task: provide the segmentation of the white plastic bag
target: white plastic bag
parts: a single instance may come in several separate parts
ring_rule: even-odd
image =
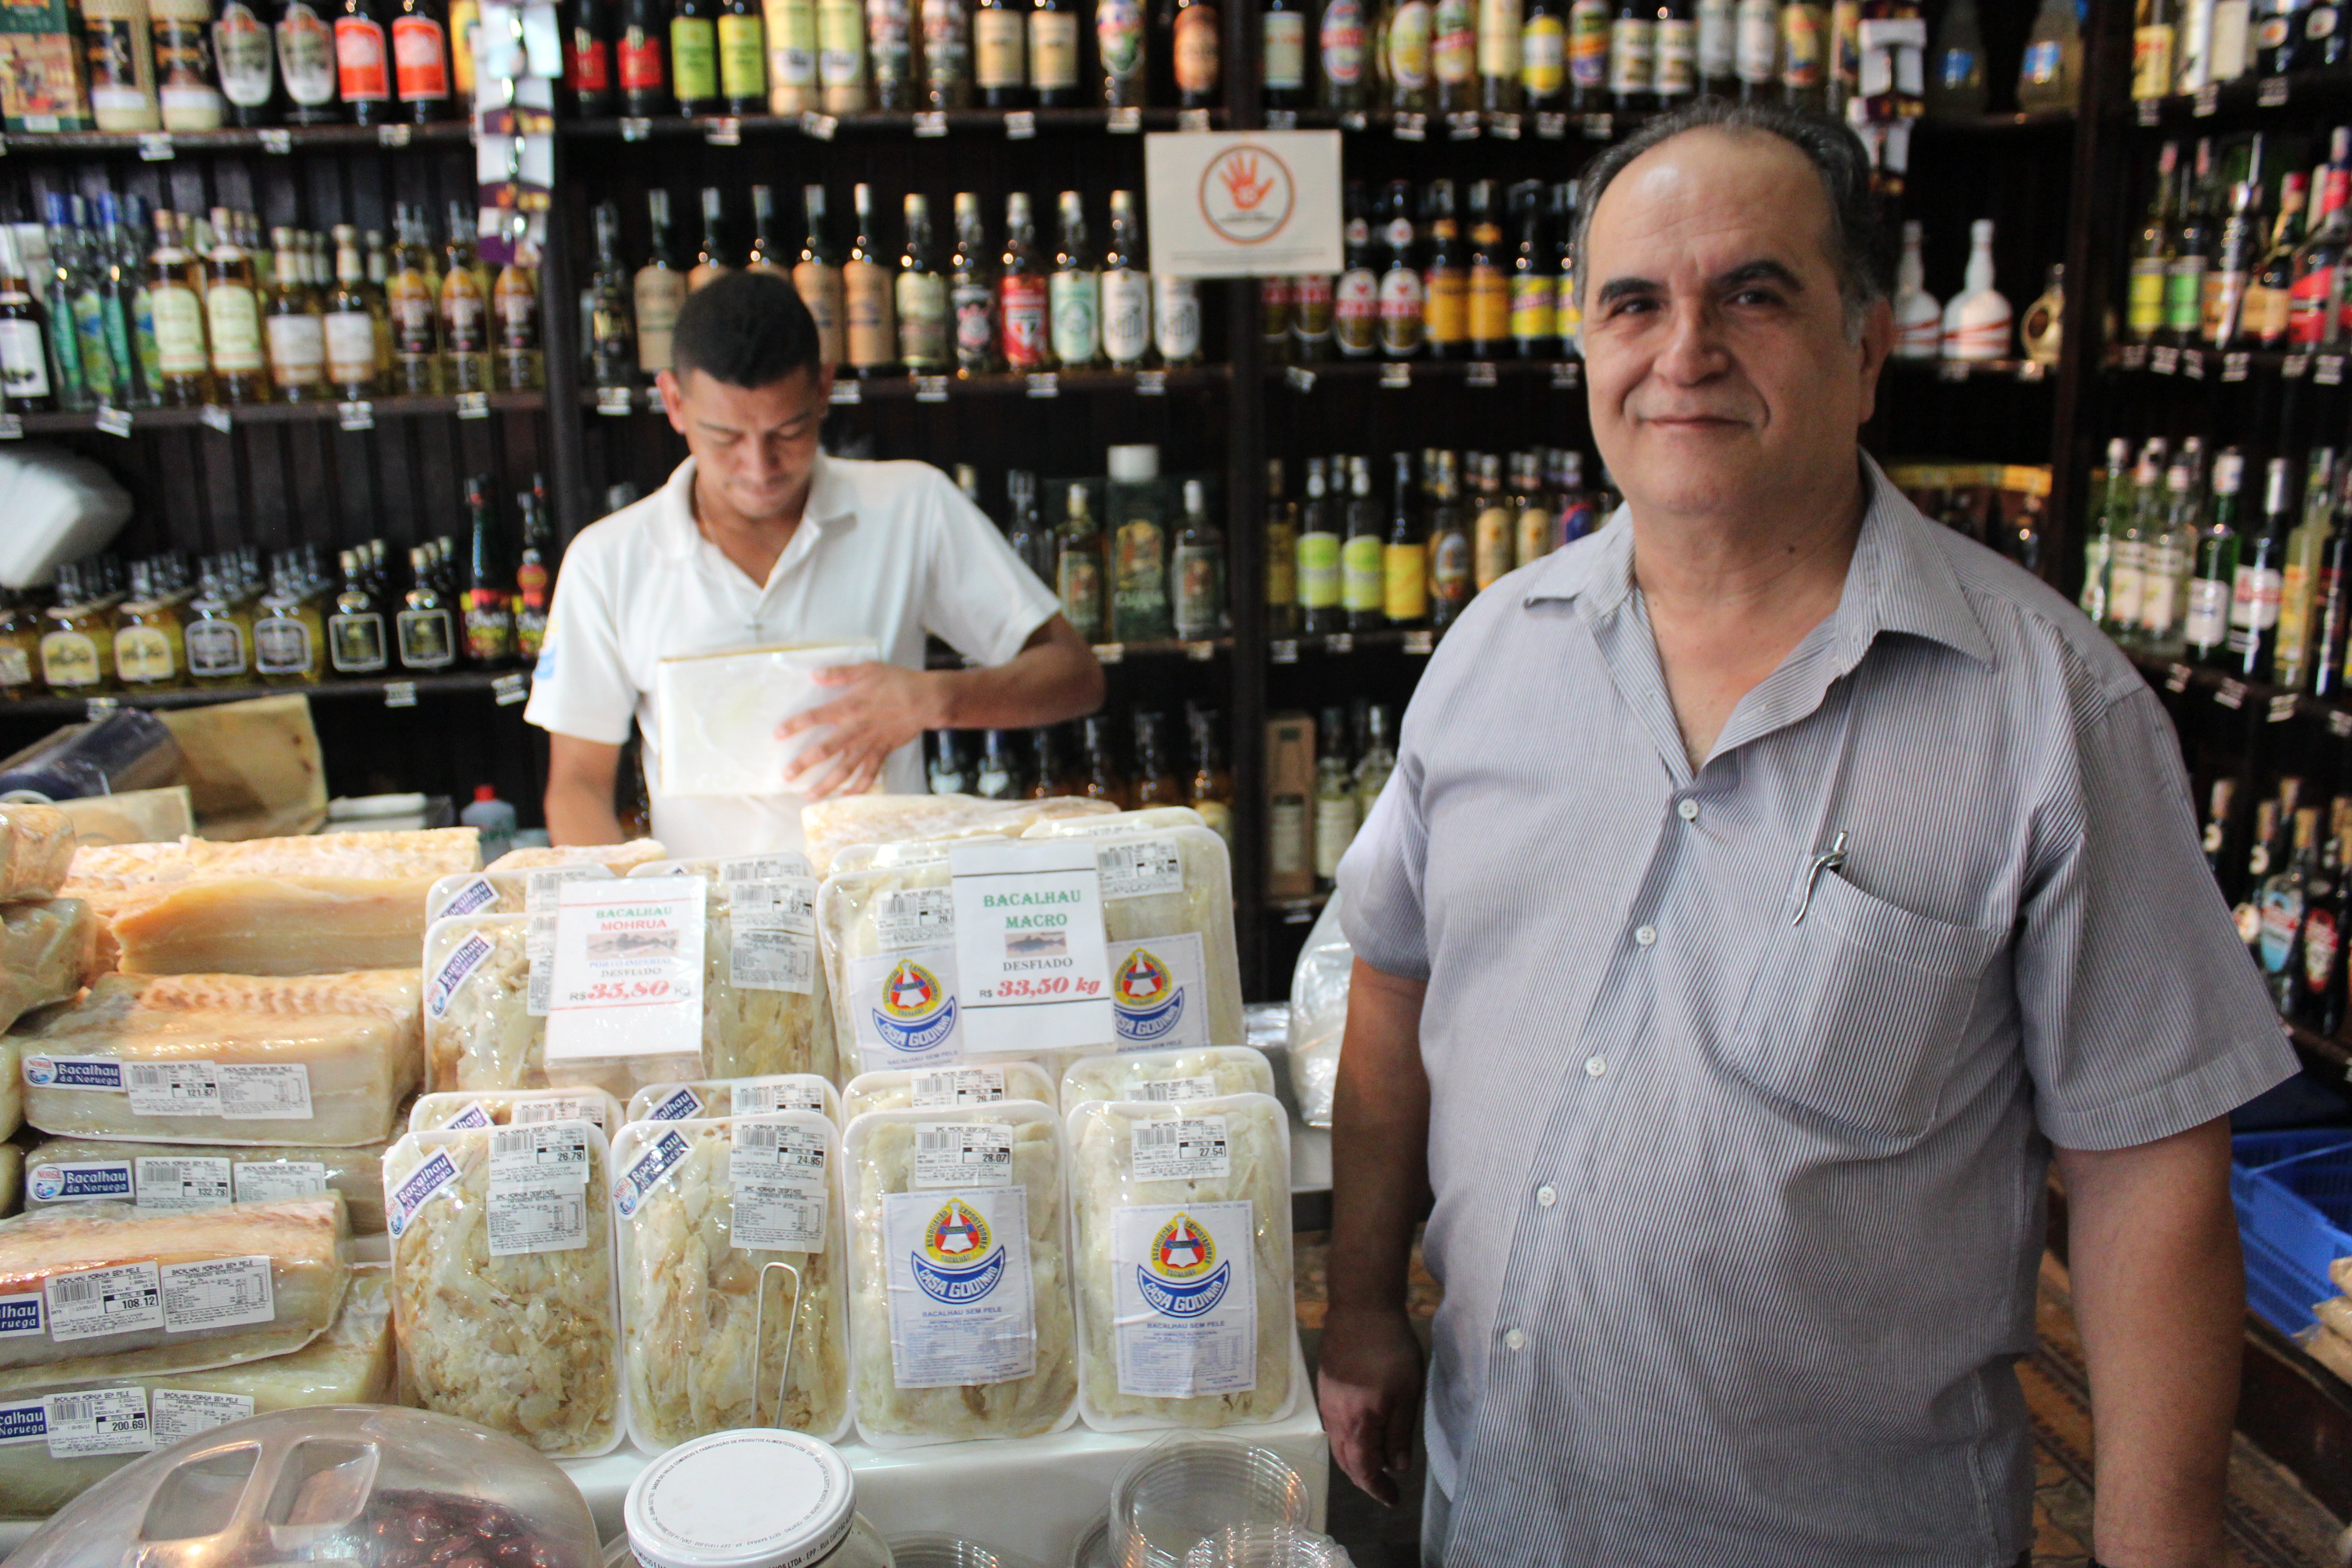
[[[1329,1129],[1347,1011],[1353,952],[1340,925],[1340,895],[1335,890],[1311,930],[1295,966],[1290,1000],[1289,1043],[1292,1078],[1303,1121],[1313,1127]]]

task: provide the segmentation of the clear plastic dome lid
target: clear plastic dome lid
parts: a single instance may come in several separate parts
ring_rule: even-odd
[[[850,1533],[855,1513],[855,1482],[847,1465],[829,1445],[794,1432],[764,1428],[720,1432],[689,1442],[662,1456],[639,1475],[625,1498],[624,1521],[631,1547],[645,1568],[803,1568],[822,1562]]]
[[[590,1510],[577,1488],[556,1465],[520,1442],[452,1417],[386,1405],[302,1407],[233,1422],[138,1461],[110,1476],[57,1514],[10,1558],[11,1568],[278,1568],[290,1564],[332,1563],[338,1568],[600,1568],[602,1556]]]

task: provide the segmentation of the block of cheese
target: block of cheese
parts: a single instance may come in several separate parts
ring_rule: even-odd
[[[207,1371],[85,1379],[16,1392],[0,1402],[0,1427],[23,1439],[0,1446],[0,1518],[22,1519],[45,1517],[132,1459],[230,1420],[291,1408],[324,1405],[394,1403],[396,1381],[387,1265],[356,1267],[341,1310],[330,1328],[310,1343],[289,1353]],[[144,1431],[130,1430],[107,1452],[88,1453],[107,1444],[67,1430],[70,1411],[54,1404],[60,1396],[103,1389],[118,1411],[144,1410],[149,1418]]]
[[[258,978],[239,975],[104,976],[79,1001],[19,1035],[26,1118],[51,1134],[185,1143],[349,1146],[383,1142],[397,1133],[400,1107],[418,1085],[422,1072],[416,978],[411,973],[378,971],[312,977]]]
[[[1016,837],[1034,823],[1065,817],[1106,814],[1117,809],[1108,803],[1076,797],[1062,797],[1033,802],[996,802],[964,795],[863,795],[812,802],[802,808],[806,855],[816,876],[827,875],[836,854],[849,846],[989,835]]]
[[[52,897],[62,888],[74,855],[76,839],[70,817],[57,806],[36,804],[0,804],[0,901]]]
[[[425,930],[425,901],[435,877],[362,878],[290,875],[245,876],[164,884],[117,896],[109,912],[121,970],[138,973],[230,973],[264,975],[299,975],[397,966],[414,962]]]
[[[0,1316],[10,1331],[0,1342],[0,1392],[68,1379],[223,1366],[296,1351],[325,1330],[340,1310],[349,1278],[349,1224],[341,1194],[327,1194],[183,1214],[151,1214],[121,1205],[98,1204],[25,1216],[0,1225]]]
[[[75,898],[0,905],[0,1029],[7,1026],[31,1009],[73,997],[99,969],[100,918],[88,903]]]
[[[487,869],[499,872],[515,872],[582,865],[601,865],[623,876],[635,867],[667,858],[667,850],[657,839],[641,838],[616,845],[541,847],[512,849],[497,858]]]
[[[129,1202],[152,1212],[182,1212],[309,1195],[331,1189],[344,1194],[353,1235],[380,1235],[384,1231],[381,1160],[390,1140],[343,1148],[187,1144],[52,1137],[35,1146],[26,1163],[25,1208],[30,1213],[102,1199]]]

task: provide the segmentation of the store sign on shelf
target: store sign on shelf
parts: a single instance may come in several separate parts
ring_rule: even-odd
[[[1340,133],[1335,131],[1149,133],[1145,139],[1148,219],[1157,268],[1169,275],[1196,279],[1333,273],[1341,269]]]

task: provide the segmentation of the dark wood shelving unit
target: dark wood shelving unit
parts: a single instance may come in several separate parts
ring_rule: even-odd
[[[186,132],[12,132],[0,139],[0,151],[17,157],[64,153],[131,155],[151,163],[173,161],[178,155],[237,152],[348,153],[372,149],[397,151],[412,146],[436,147],[471,142],[471,121],[460,118],[423,124],[404,123],[365,126],[341,124]]]
[[[924,375],[895,373],[867,376],[838,375],[832,398],[836,408],[873,402],[947,403],[967,399],[1023,397],[1046,402],[1058,397],[1121,395],[1141,397],[1210,392],[1230,384],[1230,366],[1215,363],[1176,368],[1060,370],[1045,374],[1012,373]],[[614,391],[626,392],[627,414],[660,413],[655,390],[645,386],[624,389],[583,389],[578,395],[579,405],[615,418],[622,415]]]
[[[1035,136],[1093,133],[1126,134],[1181,128],[1188,111],[1171,108],[1146,108],[1127,113],[1100,107],[1014,110],[971,109],[942,111],[873,110],[830,114],[718,116],[668,116],[569,120],[559,122],[562,135],[583,141],[697,138],[725,146],[730,138],[792,136],[824,142],[840,137],[908,136],[919,140],[980,135],[1019,140]],[[1225,128],[1224,110],[1192,110],[1192,124],[1202,129]]]
[[[509,707],[527,700],[530,679],[524,666],[503,668],[346,678],[313,683],[254,682],[227,686],[184,687],[151,690],[123,689],[79,697],[48,696],[0,703],[0,720],[14,717],[74,721],[110,708],[164,710],[193,708],[279,695],[302,695],[316,700],[354,701],[371,698],[395,708],[410,706],[416,698],[481,694]]]
[[[326,403],[219,405],[204,407],[131,407],[115,411],[131,418],[132,434],[142,428],[213,428],[224,434],[236,426],[300,424],[335,424],[344,428],[365,429],[376,419],[436,416],[488,418],[492,413],[537,413],[546,408],[546,395],[537,392],[494,392],[478,395],[479,403],[469,402],[464,395],[378,395],[356,404]],[[25,435],[101,432],[101,414],[89,413],[31,413],[17,416]]]

